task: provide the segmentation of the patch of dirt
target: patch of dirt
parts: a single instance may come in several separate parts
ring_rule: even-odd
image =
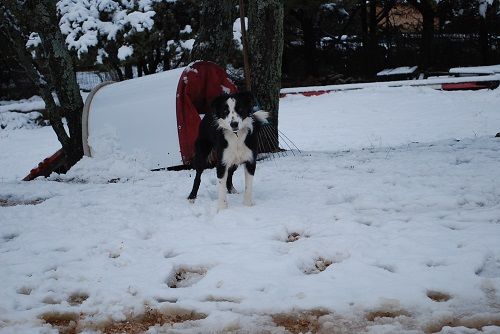
[[[182,323],[188,321],[202,320],[208,316],[205,314],[187,311],[183,312],[162,313],[157,310],[148,310],[146,313],[140,316],[132,318],[126,321],[120,322],[111,322],[97,329],[101,331],[105,334],[120,334],[118,333],[136,334],[143,333],[153,326],[161,326],[169,324]]]
[[[83,314],[69,313],[61,313],[51,312],[41,315],[40,319],[57,329],[60,334],[75,334],[87,330],[98,331],[104,334],[137,334],[146,332],[151,326],[160,326],[204,319],[208,316],[205,314],[179,309],[164,311],[148,309],[144,314],[130,318],[124,321],[115,322],[113,321],[108,321],[100,323],[85,323]]]
[[[288,331],[294,334],[311,332],[312,333],[317,333],[320,328],[319,318],[322,316],[329,314],[330,313],[320,310],[315,310],[294,314],[278,314],[272,316],[273,322],[280,327],[284,327]]]
[[[54,327],[58,330],[60,334],[77,334],[77,328],[78,322],[80,318],[80,315],[76,313],[65,313],[53,312],[49,312],[41,315],[39,318],[48,324]]]
[[[348,334],[365,333],[368,324],[366,320],[362,319],[346,318],[336,314],[319,309],[305,311],[294,313],[290,313],[273,315],[272,319],[276,326],[283,328],[289,333],[296,334],[300,333],[323,334]]]
[[[451,299],[452,298],[449,294],[437,291],[436,291],[431,290],[427,291],[427,296],[432,300],[436,302],[445,302]]]
[[[403,310],[396,310],[398,309],[392,310],[386,310],[380,309],[382,310],[377,310],[367,313],[365,317],[367,321],[372,321],[372,322],[379,318],[394,318],[392,319],[402,316],[408,316],[408,313]]]

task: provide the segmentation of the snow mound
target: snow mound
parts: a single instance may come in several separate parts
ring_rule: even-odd
[[[67,174],[63,175],[54,174],[48,179],[62,181],[82,183],[108,183],[127,182],[142,179],[150,172],[141,162],[130,156],[124,156],[115,155],[104,158],[99,158],[83,157]]]
[[[124,153],[117,140],[113,129],[110,128],[89,139],[89,143],[91,147],[95,149],[92,157],[84,157],[65,175],[61,175],[53,174],[50,179],[54,180],[84,183],[112,183],[132,181],[142,179],[151,173],[144,162],[147,161],[147,157],[139,152],[133,152],[136,154],[128,154]]]
[[[0,112],[0,129],[5,130],[13,130],[25,128],[26,129],[30,129],[37,128],[43,126],[48,125],[48,123],[42,119],[42,114],[38,112],[21,113],[15,112]]]

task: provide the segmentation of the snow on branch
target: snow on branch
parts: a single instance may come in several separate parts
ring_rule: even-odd
[[[100,39],[110,41],[116,40],[119,36],[130,37],[137,33],[151,30],[154,24],[153,18],[156,13],[152,9],[154,3],[163,1],[172,2],[172,0],[123,0],[119,1],[111,0],[60,0],[57,5],[61,17],[60,22],[60,27],[63,34],[67,36],[65,41],[70,49],[76,50],[79,57],[89,52],[89,49],[98,45]],[[128,52],[134,49],[130,49],[126,52],[122,52],[122,55],[132,55]]]

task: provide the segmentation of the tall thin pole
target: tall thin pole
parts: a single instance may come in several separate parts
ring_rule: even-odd
[[[250,66],[248,56],[248,46],[245,19],[245,15],[244,2],[243,0],[239,0],[240,21],[242,36],[243,53],[245,78],[246,88],[249,91],[251,91],[251,79]]]

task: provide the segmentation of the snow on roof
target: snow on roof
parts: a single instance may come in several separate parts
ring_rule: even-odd
[[[393,75],[410,74],[414,72],[417,68],[417,66],[410,67],[406,66],[402,66],[404,67],[399,67],[395,68],[385,69],[377,73],[377,76],[386,76]]]
[[[489,75],[461,77],[445,77],[417,80],[404,80],[381,82],[358,83],[352,84],[331,85],[323,86],[295,87],[281,89],[280,94],[291,94],[321,91],[341,91],[363,89],[367,88],[386,87],[420,86],[428,86],[439,85],[449,83],[481,82],[490,81],[496,81],[500,80],[500,74],[493,75]]]
[[[500,64],[496,64],[498,65],[483,66],[469,67],[461,67],[451,68],[448,72],[455,74],[491,74],[500,73]]]

